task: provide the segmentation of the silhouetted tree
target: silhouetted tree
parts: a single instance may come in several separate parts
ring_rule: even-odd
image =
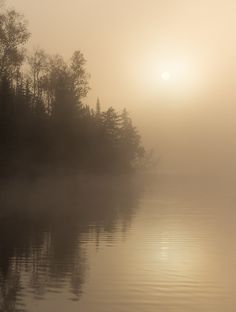
[[[24,59],[25,55],[23,48],[23,46],[27,41],[29,37],[29,33],[27,29],[25,20],[22,16],[14,10],[9,10],[3,11],[0,14],[0,81],[5,75],[10,79],[15,78]]]
[[[120,115],[112,106],[103,112],[98,98],[95,112],[82,101],[87,95],[89,88],[89,75],[86,70],[86,61],[81,51],[75,51],[68,63],[59,55],[51,57],[38,48],[28,59],[22,47],[30,36],[23,17],[13,10],[5,10],[0,13],[0,145],[1,153],[0,160],[1,172],[13,174],[21,172],[37,174],[39,170],[81,170],[107,172],[117,171],[121,172],[133,170],[136,162],[143,156],[144,151],[140,143],[140,137],[125,109]],[[27,59],[27,64],[22,62]],[[24,69],[20,68],[24,63]]]
[[[141,145],[141,139],[136,129],[132,124],[132,121],[128,114],[127,110],[125,109],[124,109],[121,115],[121,127],[120,136],[121,134],[120,141],[121,145],[120,147],[122,152],[121,159],[122,159],[124,164],[127,168],[127,170],[130,166],[130,160],[134,166],[135,162],[139,161],[140,158],[144,157],[145,151],[143,147]]]

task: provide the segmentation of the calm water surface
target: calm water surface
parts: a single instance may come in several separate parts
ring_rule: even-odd
[[[147,183],[142,189],[129,180],[114,179],[93,181],[85,180],[81,182],[68,180],[33,183],[16,183],[2,189],[1,196],[0,240],[0,311],[19,311],[42,312],[52,311],[115,312],[236,312],[236,198],[233,187],[229,188],[222,183],[214,186],[208,181],[193,183],[189,181],[161,179]]]

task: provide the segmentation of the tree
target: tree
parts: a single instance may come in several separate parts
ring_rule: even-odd
[[[38,48],[28,59],[28,75],[21,67],[25,59],[25,54],[23,47],[29,37],[29,33],[23,17],[13,10],[0,13],[0,161],[0,172],[4,169],[10,173],[17,172],[35,172],[40,168],[51,168],[76,171],[80,170],[106,172],[123,172],[132,170],[144,153],[139,135],[126,110],[119,114],[114,108],[110,107],[102,112],[99,99],[97,99],[96,110],[92,110],[89,105],[83,103],[83,99],[87,96],[89,89],[89,75],[86,69],[86,61],[81,51],[75,51],[70,61],[66,62],[60,55],[50,56]]]
[[[101,106],[99,98],[97,98],[96,107],[96,111],[95,115],[98,120],[102,119],[101,118]]]
[[[7,10],[0,13],[0,81],[5,76],[12,80],[18,75],[19,69],[23,62],[25,57],[25,53],[23,47],[29,38],[30,35],[27,29],[26,22],[22,16],[14,10]]]
[[[90,90],[88,82],[90,76],[87,72],[85,68],[86,62],[86,60],[83,55],[80,51],[75,51],[71,59],[71,64],[70,66],[71,72],[73,79],[76,93],[79,101],[83,98],[87,96],[89,90]]]
[[[49,62],[47,54],[42,50],[41,49],[37,49],[29,58],[28,56],[28,62],[30,69],[28,82],[30,82],[31,90],[33,98],[34,99],[32,99],[34,103],[38,102],[43,96],[43,94],[45,90],[45,86],[47,73],[48,63]]]
[[[124,165],[127,167],[131,167],[135,166],[138,161],[144,156],[145,152],[144,148],[141,145],[141,139],[136,129],[132,124],[132,121],[126,109],[124,109],[121,115],[121,123],[120,136],[121,134],[120,140],[122,155],[121,154],[121,159],[123,159]]]
[[[102,121],[104,129],[109,139],[115,142],[116,141],[118,140],[118,130],[120,121],[120,117],[119,116],[116,112],[113,107],[109,107],[106,111],[102,113]]]

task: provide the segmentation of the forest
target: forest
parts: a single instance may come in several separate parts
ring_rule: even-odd
[[[0,15],[0,177],[24,174],[36,175],[45,172],[59,172],[72,173],[81,172],[104,173],[125,173],[134,171],[145,156],[145,151],[141,143],[141,139],[126,109],[118,113],[112,106],[102,111],[99,98],[94,109],[83,102],[89,91],[89,75],[86,68],[86,59],[79,50],[74,52],[69,62],[65,61],[60,55],[51,56],[41,49],[37,49],[30,53],[25,49],[30,36],[27,23],[24,17],[14,10],[2,8]]]

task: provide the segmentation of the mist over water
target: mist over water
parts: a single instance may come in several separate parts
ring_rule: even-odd
[[[236,312],[236,270],[235,185],[236,181],[235,106],[235,59],[236,45],[234,39],[236,1],[230,0],[168,0],[164,1],[110,0],[20,0],[0,1],[0,312],[226,312]]]
[[[142,177],[142,183],[136,183],[141,178],[115,177],[87,177],[80,178],[46,178],[36,181],[16,182],[2,188],[1,197],[0,236],[0,311],[76,311],[80,310],[88,312],[121,311],[168,311],[195,312],[222,311],[231,312],[235,306],[235,271],[234,266],[236,258],[234,193],[231,187],[223,189],[221,184],[212,181],[164,177]]]

